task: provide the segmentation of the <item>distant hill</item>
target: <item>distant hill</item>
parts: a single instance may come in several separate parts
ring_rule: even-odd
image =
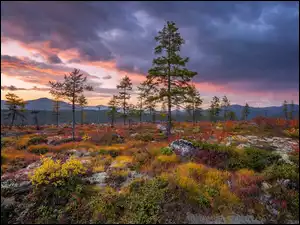
[[[46,98],[41,98],[39,99],[27,101],[26,109],[28,110],[25,113],[28,119],[28,123],[33,123],[32,119],[32,115],[30,113],[31,110],[40,110],[39,116],[41,124],[55,123],[55,118],[52,112],[53,104],[53,100]],[[102,112],[99,112],[97,106],[89,106],[85,107],[86,119],[88,123],[96,122],[105,123],[111,121],[107,116],[107,106],[101,105],[100,110]],[[247,119],[251,119],[257,116],[278,117],[283,117],[283,113],[282,106],[273,106],[269,107],[250,107],[250,113]],[[61,113],[60,122],[63,123],[71,121],[71,113],[70,111],[72,108],[71,104],[62,101],[60,102],[61,110],[60,108]],[[173,110],[172,114],[176,121],[183,121],[191,119],[184,110],[179,111]],[[234,111],[238,119],[240,119],[242,114],[243,106],[239,105],[231,105],[229,109],[230,110]],[[3,119],[7,108],[5,105],[5,101],[1,99],[1,123],[8,123]],[[208,120],[208,110],[204,109],[202,118],[197,118],[203,120]],[[143,117],[143,121],[151,121],[151,116],[146,112]],[[299,105],[295,105],[295,117],[299,117]],[[80,117],[80,112],[76,112],[76,117],[79,121]],[[157,114],[157,120],[161,119],[165,120],[165,118],[160,118]],[[76,111],[81,110],[77,105]],[[220,116],[223,116],[223,112],[221,110]],[[118,110],[119,112],[122,110]],[[156,113],[159,114],[159,112]]]
[[[52,99],[46,98],[41,98],[34,100],[30,100],[26,101],[27,105],[26,103],[25,109],[30,110],[53,111],[53,105],[54,101]],[[63,101],[60,101],[60,110],[70,110],[72,109],[72,105]],[[83,109],[87,110],[99,110],[96,106],[88,106]],[[7,107],[5,104],[5,100],[1,100],[1,110],[7,109]],[[109,108],[107,106],[99,105],[101,106],[100,110],[106,110]],[[79,110],[82,109],[78,106],[76,106],[76,110]]]

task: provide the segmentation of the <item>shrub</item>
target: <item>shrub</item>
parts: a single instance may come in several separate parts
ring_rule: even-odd
[[[59,160],[55,161],[50,158],[42,158],[42,165],[36,169],[34,170],[33,175],[30,175],[29,177],[33,185],[37,187],[45,185],[53,185],[56,187],[63,186],[70,182],[70,181],[76,177],[81,174],[84,174],[86,170],[80,161],[76,159],[72,158],[68,159],[65,163],[61,163],[61,161]]]
[[[211,167],[221,168],[225,168],[227,159],[229,158],[228,154],[225,152],[216,151],[210,150],[202,150],[198,152],[197,153],[194,158],[194,162],[195,161],[198,163],[205,164]]]
[[[110,155],[110,156],[115,158],[116,157],[120,154],[120,151],[116,149],[107,149],[109,150],[104,149],[100,149],[98,152],[103,155]]]
[[[25,149],[28,145],[30,138],[31,137],[24,136],[17,140],[16,144],[16,148],[20,150],[23,149]]]
[[[92,167],[94,172],[103,172],[107,166],[108,167],[111,164],[112,158],[110,155],[102,156],[104,155],[97,155],[97,156],[92,158]]]
[[[87,141],[91,139],[91,138],[88,134],[84,134],[82,138],[83,141]]]
[[[299,168],[295,165],[285,164],[281,164],[277,165],[275,164],[265,169],[264,174],[267,178],[268,179],[272,180],[281,179],[289,179],[295,182],[299,183]]]
[[[230,175],[230,173],[226,171],[223,171],[225,172],[215,169],[212,168],[207,171],[204,176],[205,176],[204,184],[210,187],[217,188],[217,189],[229,179]]]
[[[234,180],[234,185],[233,185],[236,192],[240,197],[246,198],[250,197],[251,198],[258,195],[260,190],[259,189],[259,185],[263,179],[263,177],[262,176],[257,174],[252,170],[245,169],[241,169],[235,173]]]
[[[160,149],[161,153],[164,155],[170,155],[174,152],[173,151],[170,147],[164,147]]]
[[[118,194],[114,189],[109,187],[105,187],[104,189],[91,198],[91,200],[89,204],[91,206],[92,210],[92,220],[94,224],[114,223],[118,220],[121,214],[125,207],[124,197],[123,196]]]
[[[76,146],[76,147],[80,148],[95,149],[96,149],[97,146],[90,142],[79,142]]]
[[[138,150],[138,151],[134,153],[134,160],[133,160],[136,166],[136,169],[138,169],[143,165],[144,165],[150,161],[152,157],[150,153],[144,150]]]
[[[197,133],[201,132],[201,131],[200,127],[197,127],[192,130],[193,133]]]
[[[45,136],[35,136],[31,138],[30,138],[28,142],[28,145],[34,145],[43,143],[47,143],[47,137]]]
[[[244,151],[238,153],[238,154],[234,155],[228,160],[227,167],[228,169],[232,169],[237,170],[242,168],[246,168],[260,172],[261,171],[268,166],[272,164],[277,162],[280,158],[278,154],[264,150],[253,148],[245,148]]]
[[[70,196],[75,193],[80,193],[82,189],[81,180],[79,176],[86,173],[86,169],[83,165],[78,159],[70,158],[62,164],[60,160],[55,161],[50,158],[42,158],[42,165],[34,170],[33,174],[29,175],[30,180],[34,187],[34,195],[36,198],[37,204],[42,201],[42,204],[50,205],[54,206],[66,204],[69,200]]]
[[[292,128],[290,129],[282,131],[285,132],[283,133],[290,137],[299,138],[299,129]]]
[[[1,137],[1,149],[5,147],[13,145],[15,142],[15,138],[9,137]]]
[[[161,155],[157,156],[157,160],[161,162],[168,163],[173,163],[178,162],[178,156],[177,158],[176,154],[171,154],[173,155]]]
[[[182,188],[186,190],[189,194],[194,195],[198,193],[199,189],[199,182],[196,180],[200,177],[199,176],[203,174],[205,170],[205,166],[201,165],[202,164],[191,163],[187,163],[180,165],[176,168],[173,180]]]
[[[154,179],[145,181],[143,180],[134,181],[130,186],[130,192],[127,194],[125,196],[127,204],[125,210],[124,216],[120,219],[123,223],[146,224],[155,224],[160,222],[162,215],[162,206],[165,202],[165,196],[168,191],[168,183],[162,179],[156,178]]]
[[[43,144],[39,145],[32,145],[27,148],[29,152],[36,154],[44,154],[48,152],[49,150],[49,146],[46,144]]]
[[[129,156],[119,156],[117,157],[116,157],[114,161],[112,163],[111,167],[116,168],[123,168],[127,166],[127,165],[132,163],[133,159],[133,157]]]
[[[145,134],[140,134],[136,136],[136,139],[139,140],[146,142],[148,142],[154,140],[153,135],[149,133],[143,133]]]
[[[49,143],[52,145],[56,145],[54,146],[65,144],[72,142],[74,142],[73,139],[74,138],[64,138],[62,139],[54,140]],[[75,137],[75,141],[79,142],[80,140],[81,142],[81,138],[79,137]]]
[[[252,148],[247,148],[243,151],[245,151],[245,160],[247,167],[248,168],[249,168],[256,171],[260,171],[264,169],[266,167],[276,162],[280,159],[280,156],[274,153],[263,150]]]

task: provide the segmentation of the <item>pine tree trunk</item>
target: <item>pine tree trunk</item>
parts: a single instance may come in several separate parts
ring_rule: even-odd
[[[170,64],[168,64],[168,119],[167,132],[167,136],[170,136],[171,132],[171,84],[170,69]]]
[[[195,111],[193,107],[193,116],[192,114],[193,120],[193,127],[195,124]]]
[[[36,129],[39,130],[38,120],[37,115],[36,113],[35,119],[36,125]]]
[[[140,115],[140,126],[142,123],[142,106],[143,108],[142,104],[142,100],[141,101]]]
[[[126,125],[125,111],[125,98],[124,96],[123,109],[123,117],[124,125]]]
[[[74,142],[75,138],[75,100],[73,96],[72,107],[72,118],[73,116],[72,120],[73,118],[72,129],[72,138]]]
[[[111,119],[111,126],[113,129],[114,125],[114,114],[113,112]]]
[[[83,109],[82,107],[81,114],[81,125],[83,125]]]
[[[59,125],[59,114],[57,110],[56,115],[56,124],[58,128]]]
[[[13,113],[13,114],[10,126],[9,130],[10,129],[11,131],[15,118],[15,114],[16,114],[14,110]]]

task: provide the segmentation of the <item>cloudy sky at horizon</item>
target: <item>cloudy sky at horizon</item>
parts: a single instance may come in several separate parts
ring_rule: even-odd
[[[117,93],[116,86],[124,75],[128,75],[132,80],[135,88],[144,78],[151,66],[156,44],[154,38],[163,27],[167,20],[176,22],[182,36],[186,41],[182,49],[182,55],[191,57],[187,68],[199,72],[193,81],[205,101],[204,108],[208,105],[214,95],[221,97],[226,94],[233,104],[243,105],[247,102],[253,106],[262,106],[281,105],[285,99],[299,104],[299,2],[162,2],[1,2],[1,86],[13,85],[20,89],[15,92],[26,100],[44,97],[51,97],[47,90],[48,80],[62,80],[64,75],[76,68],[80,69],[88,78],[95,88],[94,92],[86,94],[89,100],[89,105],[107,104],[111,95]],[[4,88],[0,91],[2,100],[8,90]],[[137,101],[134,94],[131,102]]]

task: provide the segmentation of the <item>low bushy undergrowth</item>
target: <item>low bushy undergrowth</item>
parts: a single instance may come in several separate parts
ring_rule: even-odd
[[[275,164],[270,166],[264,170],[264,173],[267,179],[273,180],[282,179],[289,179],[292,181],[299,183],[299,167],[298,167],[295,165],[293,165],[284,163],[279,165]]]
[[[30,138],[28,142],[28,145],[34,145],[38,144],[47,143],[47,137],[45,136],[35,136],[31,138]]]
[[[41,144],[37,145],[31,145],[26,149],[30,152],[36,154],[44,154],[48,152],[49,150],[49,146],[46,144]]]

